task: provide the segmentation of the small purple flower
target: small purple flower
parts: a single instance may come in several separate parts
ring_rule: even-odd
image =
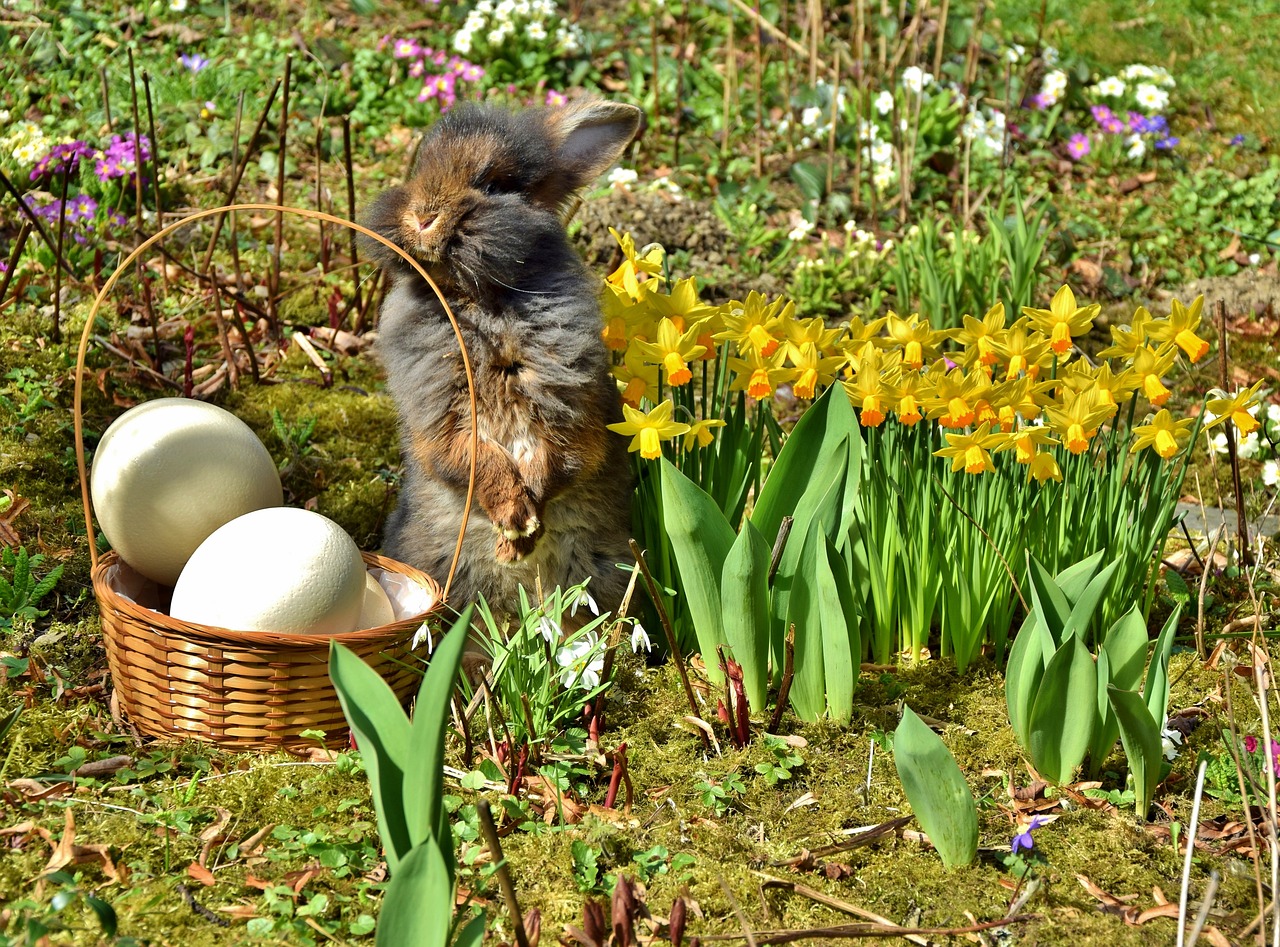
[[[1113,115],[1100,123],[1104,132],[1111,134],[1123,134],[1126,130],[1125,124],[1117,117]]]
[[[1114,114],[1110,108],[1104,104],[1097,104],[1090,107],[1091,113],[1094,119],[1100,124],[1114,117]]]
[[[198,73],[210,65],[211,61],[205,58],[198,53],[180,54],[179,59],[181,64],[194,74]]]
[[[1078,161],[1090,153],[1091,149],[1091,145],[1089,137],[1082,133],[1077,133],[1072,135],[1067,144],[1067,152],[1073,161]]]
[[[1167,135],[1169,128],[1167,119],[1161,115],[1150,116],[1146,120],[1146,127],[1147,131],[1154,133]]]
[[[1156,141],[1155,148],[1162,150],[1171,150],[1180,143],[1180,138],[1176,137],[1167,136]]]
[[[1229,145],[1236,147],[1243,145],[1245,141],[1245,136],[1242,134],[1236,134],[1229,140]]]
[[[0,273],[4,273],[8,272],[9,267],[7,261],[3,260],[0,260]]]
[[[1148,126],[1146,117],[1137,112],[1129,111],[1127,115],[1126,127],[1131,133],[1140,134],[1153,130]]]
[[[1034,846],[1033,831],[1044,825],[1048,821],[1044,817],[1036,815],[1032,817],[1030,822],[1023,831],[1014,836],[1011,843],[1011,853],[1017,855],[1021,850],[1030,851]]]
[[[77,140],[68,143],[56,145],[39,160],[29,176],[31,180],[37,180],[52,172],[64,171],[69,174],[77,169],[81,159],[93,155],[93,149],[85,142]]]
[[[1038,111],[1044,110],[1047,105],[1045,97],[1042,93],[1036,93],[1027,100],[1027,108]]]

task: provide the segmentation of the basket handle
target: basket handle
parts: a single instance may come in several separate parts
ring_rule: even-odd
[[[119,264],[98,293],[87,318],[78,347],[74,387],[73,415],[76,455],[92,569],[97,567],[98,559],[94,531],[83,434],[82,401],[83,380],[88,343],[99,309],[122,275],[147,249],[181,227],[207,217],[243,211],[256,211],[291,214],[328,223],[353,230],[383,245],[404,259],[435,292],[451,324],[460,350],[469,393],[471,418],[471,445],[468,489],[456,546],[442,595],[446,601],[459,562],[475,489],[478,442],[478,422],[474,375],[466,346],[456,318],[438,285],[420,264],[408,253],[385,237],[357,223],[320,211],[276,204],[246,203],[228,205],[197,211],[165,227],[142,242]]]

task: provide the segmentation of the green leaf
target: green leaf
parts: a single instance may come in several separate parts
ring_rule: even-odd
[[[454,909],[454,897],[452,881],[439,845],[435,839],[429,839],[405,854],[392,875],[383,898],[377,925],[375,943],[384,947],[447,947]]]
[[[1033,627],[1034,617],[1029,615],[1014,640],[1010,650],[1006,668],[1006,702],[1011,725],[1021,745],[1028,748],[1029,742],[1031,709],[1043,675],[1046,662],[1042,654],[1043,640]]]
[[[481,947],[486,929],[487,919],[485,914],[481,913],[468,922],[457,935],[453,943],[453,947]]]
[[[1106,550],[1100,550],[1092,555],[1059,571],[1056,577],[1056,584],[1068,601],[1074,606],[1090,582],[1096,574],[1104,556]]]
[[[3,741],[20,717],[24,708],[20,705],[12,711],[0,718],[0,741]]]
[[[433,837],[439,840],[450,879],[453,873],[453,836],[443,804],[443,772],[446,734],[449,718],[451,700],[469,633],[473,608],[469,605],[462,612],[449,631],[437,644],[420,687],[410,728],[408,764],[405,769],[403,798],[407,807],[405,817],[412,848]]]
[[[331,640],[329,671],[345,715],[364,760],[377,815],[379,831],[386,853],[389,869],[394,877],[400,862],[413,847],[406,815],[404,792],[404,774],[409,764],[411,728],[408,719],[390,686],[358,656],[335,640]]]
[[[1137,692],[1109,687],[1108,694],[1119,725],[1120,736],[1133,778],[1136,794],[1135,811],[1140,819],[1144,819],[1153,799],[1155,789],[1160,780],[1162,747],[1159,725],[1152,718],[1143,699]]]
[[[856,630],[856,616],[846,616],[835,576],[836,572],[844,575],[844,567],[830,540],[822,536],[822,545],[816,556],[816,571],[814,577],[823,655],[826,712],[831,719],[841,725],[847,724],[851,718],[857,670],[850,642],[850,617]]]
[[[707,676],[717,683],[723,678],[713,657],[718,646],[726,643],[722,626],[720,581],[726,558],[735,541],[734,533],[723,513],[711,498],[677,468],[664,458],[661,462],[661,490],[664,524],[671,547],[674,551],[681,582],[701,652],[706,657]]]
[[[1031,710],[1027,748],[1034,766],[1046,778],[1058,784],[1067,783],[1081,763],[1090,745],[1096,712],[1097,673],[1091,654],[1077,635],[1071,635],[1056,651],[1045,670]]]
[[[945,865],[949,867],[971,863],[976,855],[978,838],[977,810],[972,792],[954,758],[941,739],[908,707],[904,705],[903,715],[894,735],[893,752],[895,765],[905,793],[917,820],[937,849]]]
[[[810,577],[816,576],[818,568],[818,552],[823,541],[820,529],[810,529],[804,537],[796,572],[798,578],[788,599],[786,625],[795,627],[794,675],[790,691],[790,701],[798,716],[806,722],[813,722],[819,719],[825,708],[825,693],[826,677],[824,665],[821,608],[815,583]]]
[[[1028,555],[1028,582],[1031,591],[1033,612],[1035,619],[1033,626],[1042,637],[1042,658],[1046,660],[1055,653],[1062,642],[1071,611],[1070,604],[1048,571],[1035,557]]]
[[[746,521],[725,560],[720,586],[722,619],[724,635],[736,661],[742,666],[744,686],[750,708],[762,712],[768,703],[770,622],[768,576],[771,553],[769,544],[750,521]]]
[[[1097,714],[1089,754],[1091,775],[1096,776],[1113,748],[1119,735],[1119,726],[1111,707],[1107,689],[1111,684],[1123,690],[1136,689],[1141,681],[1145,663],[1148,640],[1146,624],[1137,605],[1115,622],[1107,632],[1097,656]]]
[[[1090,580],[1073,605],[1067,623],[1064,633],[1086,636],[1096,610],[1114,573],[1121,563],[1117,558]]]
[[[1181,607],[1177,607],[1170,615],[1158,636],[1146,677],[1143,695],[1149,713],[1159,729],[1163,727],[1166,714],[1169,691],[1168,667],[1174,636],[1181,613]]]

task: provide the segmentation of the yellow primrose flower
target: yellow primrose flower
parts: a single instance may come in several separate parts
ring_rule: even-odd
[[[612,370],[614,377],[624,384],[621,396],[624,403],[635,408],[639,407],[641,399],[657,391],[659,384],[659,368],[646,362],[642,353],[633,346],[624,355],[622,364],[614,366]]]
[[[623,403],[624,421],[606,425],[610,430],[620,434],[633,436],[628,450],[634,452],[638,449],[644,459],[657,459],[661,454],[661,442],[688,433],[691,425],[671,420],[674,409],[673,401],[665,400],[647,413]]]
[[[989,452],[998,448],[1005,439],[1004,434],[990,432],[990,423],[982,423],[973,434],[946,433],[948,446],[935,452],[935,456],[952,458],[952,472],[963,469],[966,473],[975,474],[994,471],[994,466]]]
[[[780,346],[781,325],[793,317],[795,307],[793,302],[787,302],[780,298],[772,303],[766,303],[765,296],[752,290],[744,302],[730,301],[721,310],[724,329],[714,335],[715,340],[736,342],[740,356],[747,356],[752,352],[764,358],[771,357]]]
[[[1204,296],[1200,294],[1188,308],[1175,298],[1171,303],[1171,311],[1168,317],[1151,321],[1147,327],[1147,335],[1159,342],[1173,342],[1184,351],[1193,363],[1209,352],[1210,344],[1195,333],[1201,322]]]
[[[1066,355],[1071,349],[1073,337],[1087,333],[1100,310],[1100,305],[1094,304],[1077,308],[1075,296],[1069,287],[1064,284],[1053,297],[1048,310],[1023,307],[1022,312],[1031,319],[1033,326],[1048,336],[1050,349],[1060,357]]]
[[[823,356],[816,342],[809,341],[797,346],[789,342],[787,348],[787,359],[799,374],[793,384],[793,390],[797,398],[806,399],[814,398],[818,387],[830,385],[837,374],[846,363],[846,359],[842,357]]]
[[[733,391],[745,390],[749,396],[758,400],[771,397],[776,386],[792,380],[796,374],[795,369],[784,366],[785,351],[777,351],[771,356],[763,356],[752,349],[746,358],[729,358],[728,367],[735,375],[729,389]]]
[[[1206,430],[1218,426],[1229,420],[1242,436],[1247,436],[1261,426],[1250,410],[1250,406],[1256,409],[1260,402],[1256,397],[1264,382],[1260,381],[1250,388],[1241,390],[1228,397],[1220,397],[1208,400],[1206,409],[1214,414],[1215,418],[1206,425]]]
[[[1147,326],[1153,321],[1150,312],[1143,306],[1137,306],[1129,326],[1113,326],[1109,327],[1113,345],[1098,352],[1098,358],[1120,358],[1126,360],[1132,359],[1136,351],[1147,339]]]
[[[1004,333],[1006,320],[1003,302],[997,302],[985,315],[981,321],[969,315],[963,315],[963,327],[951,331],[950,337],[964,347],[966,357],[964,361],[967,368],[974,361],[985,366],[993,366],[999,359],[995,344],[1000,335]]]
[[[624,259],[620,266],[607,277],[607,283],[624,290],[631,298],[638,298],[640,294],[640,273],[661,280],[662,263],[665,251],[659,244],[651,244],[638,251],[630,234],[621,234],[611,226],[610,233],[620,245]]]
[[[993,340],[993,346],[1001,362],[1007,366],[1006,379],[1014,379],[1022,373],[1034,379],[1039,373],[1041,365],[1049,356],[1049,343],[1041,334],[1028,331],[1030,321],[1024,317],[1013,324],[1001,337]]]
[[[683,446],[686,451],[690,451],[697,447],[707,447],[715,440],[711,429],[725,426],[726,421],[722,419],[705,419],[696,422],[690,426],[689,430],[684,436]]]
[[[1168,459],[1178,452],[1190,437],[1191,428],[1195,422],[1195,418],[1187,418],[1175,421],[1168,410],[1162,408],[1150,424],[1134,426],[1133,431],[1136,437],[1129,451],[1133,453],[1150,446],[1162,459]]]
[[[671,318],[663,317],[658,324],[655,342],[636,342],[635,347],[651,362],[660,363],[666,376],[668,384],[678,387],[687,383],[693,378],[687,362],[703,354],[707,350],[696,342],[698,330],[696,326],[681,333]]]
[[[1095,391],[1091,389],[1078,393],[1068,389],[1063,392],[1064,404],[1050,404],[1045,410],[1046,419],[1052,429],[1063,436],[1063,444],[1074,454],[1082,453],[1088,448],[1090,440],[1096,435],[1098,426],[1109,418],[1113,408],[1099,402]]]
[[[1134,382],[1134,387],[1140,390],[1153,406],[1162,406],[1172,393],[1163,383],[1161,379],[1172,367],[1176,356],[1176,346],[1167,344],[1156,350],[1144,344],[1135,351],[1131,367],[1125,374],[1132,373],[1130,380]]]
[[[885,326],[890,340],[902,348],[902,365],[908,369],[920,369],[932,356],[938,342],[942,337],[941,333],[935,333],[927,320],[922,320],[917,312],[905,319],[891,311],[887,314]]]

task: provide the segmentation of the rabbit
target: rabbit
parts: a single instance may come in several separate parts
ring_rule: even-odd
[[[518,613],[519,589],[566,587],[590,578],[588,589],[600,610],[618,611],[629,575],[616,565],[629,561],[631,478],[625,438],[605,426],[622,420],[621,401],[601,335],[600,284],[571,246],[559,214],[568,200],[616,161],[641,127],[642,111],[634,106],[593,99],[559,108],[536,108],[511,112],[492,106],[466,105],[447,112],[424,137],[410,179],[378,196],[366,212],[366,225],[410,253],[435,279],[457,317],[474,371],[479,435],[475,497],[449,599],[458,604],[483,596],[496,616],[509,620]],[[400,496],[385,528],[384,552],[443,581],[452,560],[465,506],[471,448],[471,414],[463,365],[454,332],[433,290],[397,255],[370,240],[369,254],[385,267],[392,283],[380,312],[377,348],[398,413],[403,460]]]

